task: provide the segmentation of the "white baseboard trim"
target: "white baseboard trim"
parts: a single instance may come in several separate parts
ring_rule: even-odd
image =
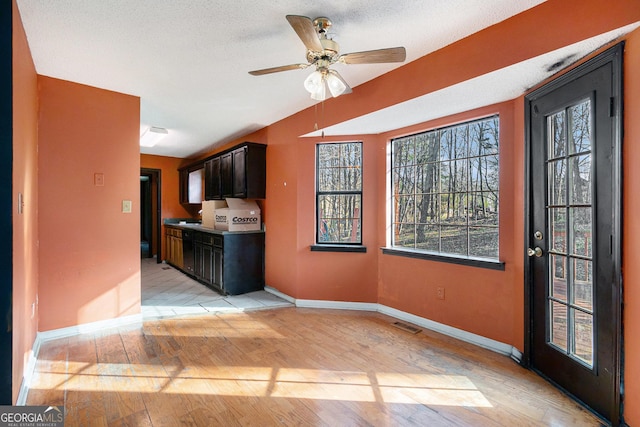
[[[425,328],[478,346],[512,358],[513,351],[519,352],[513,346],[463,330],[444,324],[383,305],[380,304],[378,311],[383,314],[402,320],[406,321]]]
[[[295,303],[297,307],[306,308],[313,308],[332,309],[347,310],[370,311],[377,311],[378,303],[347,302],[337,301],[296,299]]]
[[[422,327],[465,342],[470,343],[509,357],[518,363],[521,363],[522,357],[522,353],[516,348],[511,345],[507,344],[463,330],[406,312],[384,305],[376,303],[346,302],[339,301],[317,300],[296,299],[273,288],[265,286],[265,290],[296,305],[296,307],[307,308],[354,310],[378,312],[400,320],[406,321]]]
[[[74,336],[86,333],[94,332],[115,327],[125,326],[135,324],[142,324],[142,314],[136,314],[127,316],[84,324],[37,333],[27,364],[24,370],[23,377],[16,403],[17,406],[25,406],[30,384],[35,370],[40,348],[42,343],[52,340]]]
[[[16,402],[16,406],[22,406],[26,405],[27,396],[28,394],[29,386],[33,377],[35,370],[40,348],[42,341],[37,334],[33,344],[32,349],[29,353],[27,364],[24,368],[23,376]]]
[[[80,335],[86,333],[95,332],[111,328],[136,324],[142,324],[143,317],[141,313],[138,314],[109,319],[93,322],[42,332],[38,332],[36,341],[39,338],[42,343],[56,339]]]
[[[285,294],[281,292],[276,289],[269,286],[265,286],[264,289],[265,291],[274,295],[291,303],[295,304],[296,300],[288,295]]]
[[[512,346],[511,353],[510,357],[519,364],[521,364],[523,355],[518,349]]]

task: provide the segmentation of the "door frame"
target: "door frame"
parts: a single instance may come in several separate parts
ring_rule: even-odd
[[[12,68],[13,50],[12,42],[13,16],[12,2],[4,2],[0,7],[0,51],[4,53],[0,57],[0,120],[0,219],[1,229],[4,237],[0,243],[0,405],[12,405],[13,379],[13,306],[15,302],[12,295],[13,287],[13,215],[18,211],[14,206],[13,196],[14,192],[13,183],[13,129],[14,125],[13,98],[13,72]],[[18,331],[22,334],[27,325],[18,325]],[[24,191],[19,188],[14,191]]]
[[[610,114],[613,118],[612,133],[612,149],[613,215],[612,258],[615,273],[612,279],[615,286],[612,311],[617,332],[615,341],[616,367],[614,390],[614,408],[610,411],[612,415],[611,423],[615,426],[620,423],[623,409],[623,398],[621,391],[624,382],[622,312],[623,307],[622,294],[622,155],[623,105],[623,60],[624,42],[620,42],[575,67],[549,82],[525,95],[525,126],[525,188],[524,249],[523,247],[525,296],[525,338],[522,364],[531,369],[531,355],[533,343],[533,284],[532,265],[526,249],[535,246],[532,238],[533,232],[531,219],[533,200],[531,181],[534,176],[531,163],[532,159],[531,122],[532,116],[531,105],[533,101],[542,96],[546,95],[607,63],[612,63],[612,97],[610,101]],[[552,383],[553,381],[536,371]]]
[[[140,168],[140,175],[147,175],[151,176],[151,188],[154,188],[154,181],[157,188],[156,195],[156,223],[151,227],[155,227],[157,236],[155,240],[157,263],[161,263],[163,258],[162,255],[162,214],[162,207],[161,200],[162,202],[161,190],[162,186],[161,181],[162,169],[144,168]]]

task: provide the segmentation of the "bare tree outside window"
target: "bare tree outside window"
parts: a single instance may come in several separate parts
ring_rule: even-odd
[[[498,259],[499,169],[499,116],[494,116],[484,119],[404,137],[392,140],[392,246],[406,248],[456,256]]]
[[[316,240],[318,244],[361,244],[362,166],[362,142],[349,142],[347,143],[326,143],[317,145],[317,189],[316,194],[317,216],[317,235]]]

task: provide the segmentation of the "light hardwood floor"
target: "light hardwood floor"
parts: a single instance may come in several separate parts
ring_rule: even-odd
[[[412,334],[391,326],[395,319],[377,313],[293,308],[278,308],[240,313],[222,313],[146,321],[141,325],[47,342],[42,347],[27,401],[28,405],[65,405],[67,426],[237,426],[257,425],[395,426],[404,425],[437,426],[515,426],[538,425],[561,426],[600,426],[597,419],[532,372],[525,370],[507,357],[428,331]]]

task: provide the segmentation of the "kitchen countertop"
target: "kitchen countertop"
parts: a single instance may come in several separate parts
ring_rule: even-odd
[[[205,227],[198,223],[188,223],[184,224],[174,223],[165,223],[164,226],[167,227],[171,227],[181,229],[197,231],[212,234],[222,235],[227,234],[244,234],[265,233],[261,230],[249,231],[231,231],[219,230],[211,228]]]

